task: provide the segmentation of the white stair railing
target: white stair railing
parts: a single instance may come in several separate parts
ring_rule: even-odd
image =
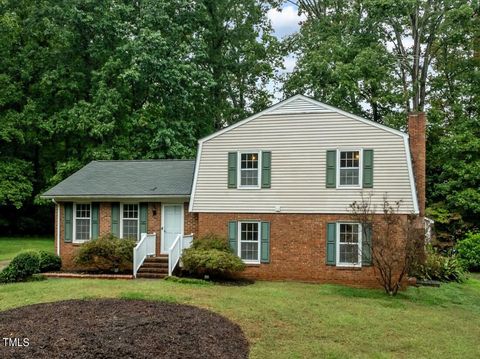
[[[193,234],[187,235],[178,234],[175,240],[171,246],[168,251],[168,275],[171,276],[175,268],[179,262],[183,251],[183,249],[190,248],[193,240]]]
[[[155,255],[156,238],[156,234],[150,234],[142,233],[140,239],[137,244],[133,250],[133,276],[136,278],[138,270],[141,266],[147,256]]]

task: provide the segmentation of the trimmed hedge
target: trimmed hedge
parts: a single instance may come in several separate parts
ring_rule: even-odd
[[[31,251],[21,253],[14,257],[7,267],[3,269],[0,275],[0,283],[11,283],[15,282],[24,281],[31,277],[32,275],[40,272],[40,256],[37,252]]]
[[[109,234],[87,242],[81,245],[75,256],[75,263],[80,266],[92,271],[103,272],[112,272],[116,273],[121,272],[131,271],[133,264],[133,250],[136,244],[136,241],[131,239],[120,239],[113,235]]]
[[[203,276],[208,275],[212,277],[230,277],[233,273],[245,270],[245,265],[241,259],[230,250],[227,240],[223,238],[213,235],[208,235],[199,239],[193,239],[192,247],[184,250],[181,258],[183,269],[196,276]]]
[[[45,251],[42,250],[38,252],[39,256],[39,262],[40,272],[42,273],[52,271],[57,271],[61,269],[62,263],[61,258],[58,256],[52,253]]]

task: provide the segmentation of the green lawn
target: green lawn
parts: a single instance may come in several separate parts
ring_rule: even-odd
[[[14,257],[19,253],[26,250],[45,250],[49,251],[54,252],[54,242],[53,238],[23,237],[19,238],[5,237],[0,237],[0,268],[5,265]]]
[[[12,284],[0,287],[0,310],[36,303],[78,298],[95,298],[106,297],[168,301],[189,304],[213,310],[240,324],[251,344],[251,358],[348,358],[352,357],[371,358],[478,358],[480,353],[480,279],[471,279],[465,284],[448,284],[438,288],[410,288],[395,298],[389,298],[380,291],[356,289],[332,285],[320,285],[289,282],[258,282],[252,285],[238,286],[183,284],[160,280],[100,280],[50,279],[46,281]]]

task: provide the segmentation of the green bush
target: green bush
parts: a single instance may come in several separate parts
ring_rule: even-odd
[[[60,257],[52,253],[45,251],[42,250],[38,252],[39,256],[39,268],[41,273],[52,271],[57,271],[61,269],[62,262]]]
[[[32,275],[40,272],[40,257],[38,253],[33,251],[30,251],[21,253],[14,257],[7,267],[3,269],[0,275],[0,282],[5,283],[10,283],[15,282],[24,281],[31,277]]]
[[[426,259],[424,263],[416,266],[413,273],[418,279],[429,280],[436,280],[444,282],[452,281],[463,282],[466,277],[461,261],[454,255],[445,256],[438,253],[431,249],[427,253]]]
[[[227,252],[231,252],[227,239],[221,237],[214,234],[208,234],[198,239],[195,239],[192,244],[192,248],[200,250],[206,250],[215,249],[221,251]]]
[[[214,277],[228,277],[235,273],[245,269],[245,265],[242,260],[231,251],[226,239],[212,234],[193,240],[192,247],[184,250],[181,258],[183,269],[194,275],[199,276],[208,275]]]
[[[469,232],[471,233],[467,233],[466,237],[458,243],[456,248],[458,253],[459,258],[466,269],[472,271],[480,271],[480,233],[473,233]]]
[[[136,241],[131,239],[120,239],[110,234],[87,242],[81,245],[75,256],[75,263],[89,270],[104,272],[124,272],[132,270],[133,260],[133,249],[136,245]]]
[[[239,257],[232,253],[214,249],[206,250],[191,248],[184,250],[182,257],[183,268],[192,274],[201,275],[209,275],[213,277],[223,277],[231,275],[232,273],[241,271],[245,269],[245,265]]]

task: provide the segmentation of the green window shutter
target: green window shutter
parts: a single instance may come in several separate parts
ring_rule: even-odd
[[[116,202],[112,203],[111,204],[111,232],[113,236],[119,237],[120,235],[120,203]]]
[[[371,224],[365,224],[363,229],[362,246],[362,266],[368,266],[372,265],[372,228]]]
[[[148,203],[140,203],[139,207],[140,211],[140,234],[143,233],[147,233],[147,227],[148,207]]]
[[[228,188],[237,188],[237,156],[238,158],[237,152],[229,152],[228,155]]]
[[[237,237],[237,221],[229,221],[228,226],[228,236],[229,244],[231,249],[234,254],[238,254]]]
[[[270,188],[271,186],[271,152],[269,151],[263,151],[262,154],[262,180],[261,187],[264,188]]]
[[[73,238],[73,203],[69,202],[64,204],[64,242],[72,242]]]
[[[329,265],[336,265],[336,223],[327,223],[327,230],[326,251],[326,264]]]
[[[91,226],[92,239],[94,239],[98,238],[99,234],[99,203],[92,203],[91,206]]]
[[[363,187],[366,188],[373,188],[373,169],[374,165],[373,163],[374,159],[374,155],[373,150],[363,150]]]
[[[269,263],[270,261],[270,222],[261,222],[261,263]]]
[[[329,188],[335,188],[336,186],[336,169],[337,151],[335,150],[327,150],[326,153],[326,187]]]

